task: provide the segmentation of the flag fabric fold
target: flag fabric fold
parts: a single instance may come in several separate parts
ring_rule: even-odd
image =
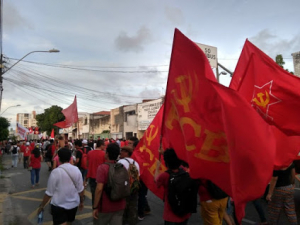
[[[206,56],[198,46],[176,29],[174,37],[166,94],[162,127],[162,137],[168,141],[167,145],[175,150],[179,158],[187,162],[190,167],[190,175],[194,178],[202,178],[211,180],[215,183],[234,199],[237,211],[237,217],[241,221],[247,201],[253,200],[262,196],[272,175],[273,165],[275,157],[275,141],[273,133],[270,127],[236,91],[218,84]]]
[[[50,138],[54,139],[54,129],[52,129],[51,133]]]
[[[53,124],[56,126],[60,128],[67,128],[71,126],[72,126],[72,124],[77,122],[78,120],[77,102],[76,95],[73,102],[68,108],[62,110],[62,114],[63,113],[65,117],[65,121],[63,121]]]
[[[160,159],[162,163],[161,171],[166,171],[167,169],[164,164],[163,157],[160,158],[159,154],[161,131],[161,127],[163,112],[164,105],[162,105],[152,122],[147,129],[135,149],[133,153],[132,158],[138,162],[140,169],[140,177],[142,181],[143,181],[150,191],[163,200],[164,193],[162,188],[157,188],[156,184],[154,181],[154,177],[156,166],[156,164]]]

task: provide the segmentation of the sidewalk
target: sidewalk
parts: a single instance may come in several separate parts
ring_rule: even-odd
[[[11,159],[10,155],[6,155],[6,154],[0,157],[2,157],[2,163],[4,170],[0,172],[0,224],[4,224],[4,218],[3,213],[4,215],[4,209],[3,204],[5,201],[8,195],[9,187],[9,182],[7,178],[5,177],[6,173],[6,169],[11,165]]]

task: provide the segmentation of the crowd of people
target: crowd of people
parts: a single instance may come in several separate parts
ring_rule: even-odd
[[[38,213],[42,211],[47,203],[51,198],[51,211],[54,224],[70,224],[74,221],[77,210],[81,210],[84,205],[84,190],[89,186],[92,196],[92,207],[93,223],[99,225],[120,225],[124,224],[135,225],[139,220],[143,220],[151,211],[147,199],[148,188],[140,178],[140,164],[131,157],[139,139],[133,137],[127,140],[102,139],[96,140],[67,140],[62,136],[58,136],[53,140],[9,142],[0,142],[1,154],[11,154],[12,168],[16,168],[19,162],[26,169],[30,170],[31,189],[39,185],[39,177],[42,161],[46,162],[50,173],[46,191],[42,202],[39,207]],[[197,212],[197,206],[200,202],[200,213],[205,225],[222,225],[224,220],[227,224],[238,224],[234,211],[234,200],[209,180],[200,179],[194,180],[189,177],[187,164],[178,158],[173,149],[161,150],[167,170],[160,173],[160,162],[157,163],[153,182],[164,189],[164,207],[163,218],[165,225],[187,225],[192,212]],[[297,217],[295,212],[294,193],[295,170],[293,162],[289,167],[274,171],[273,176],[266,191],[266,199],[268,203],[268,221],[261,204],[261,199],[255,199],[253,203],[261,219],[260,224],[277,224],[283,208],[290,224],[297,224]]]

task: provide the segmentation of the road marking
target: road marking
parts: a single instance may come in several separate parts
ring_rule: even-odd
[[[86,197],[89,197],[87,198],[92,199],[92,195],[91,192],[90,192],[86,190],[84,192]]]
[[[41,191],[46,190],[46,188],[42,188],[38,189],[34,189],[26,191],[14,193],[10,195],[14,196],[24,194],[29,193]]]
[[[28,200],[32,201],[36,201],[41,202],[42,200],[42,198],[33,198],[22,196],[11,196],[14,198]]]

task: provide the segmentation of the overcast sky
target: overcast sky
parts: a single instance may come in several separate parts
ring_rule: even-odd
[[[291,53],[300,51],[300,0],[281,1],[283,0],[232,0],[218,1],[190,0],[186,1],[178,0],[108,1],[94,0],[85,1],[71,0],[16,0],[14,1],[3,1],[3,39],[2,48],[8,67],[31,51],[40,51],[59,48],[60,53],[32,53],[4,75],[4,89],[1,110],[17,104],[22,106],[10,108],[1,115],[11,120],[11,124],[15,127],[16,113],[28,113],[35,110],[39,113],[55,104],[64,108],[71,104],[76,93],[79,112],[95,112],[112,109],[127,104],[140,103],[142,99],[157,98],[165,93],[174,30],[176,27],[193,41],[217,47],[219,62],[233,72],[244,43],[247,38],[272,58],[281,53],[286,63],[285,68],[294,71]],[[229,84],[231,78],[227,75],[222,75],[220,81],[225,85]]]

